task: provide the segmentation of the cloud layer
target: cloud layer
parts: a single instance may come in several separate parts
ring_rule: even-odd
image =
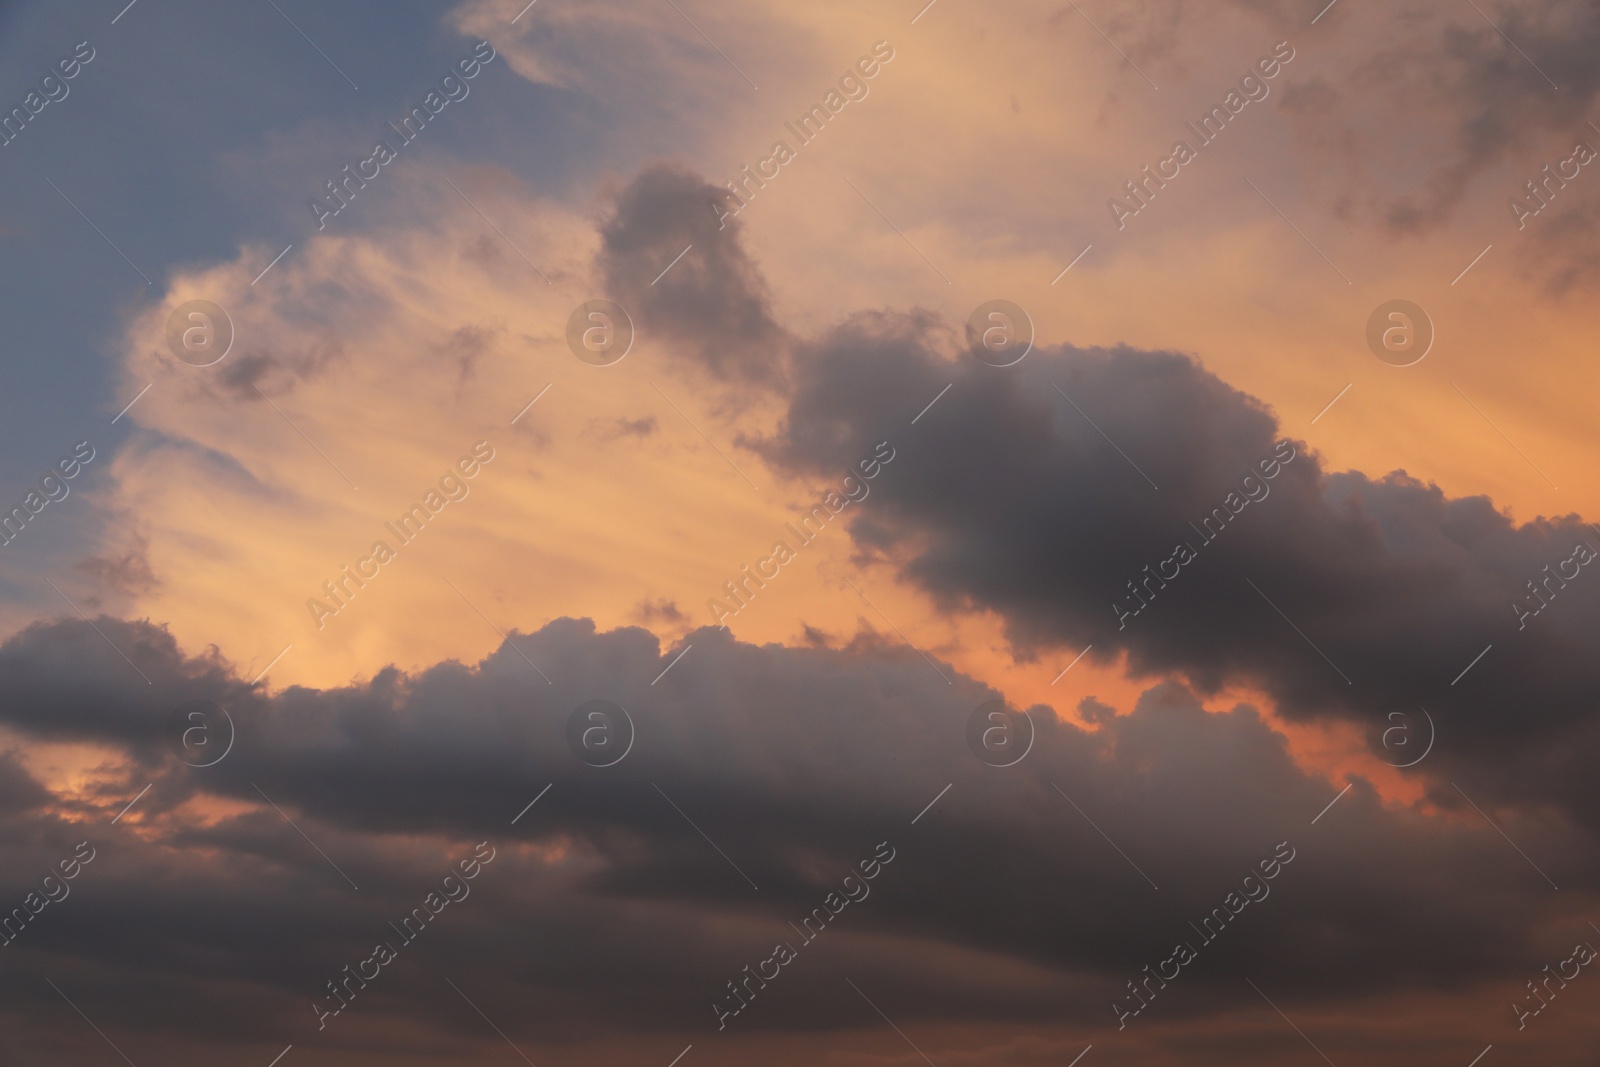
[[[4,764],[9,898],[80,839],[99,850],[66,899],[49,906],[14,943],[6,984],[12,1019],[60,1007],[42,977],[53,977],[134,1051],[160,1039],[304,1044],[314,1054],[386,1047],[401,1032],[430,1047],[492,1040],[443,980],[455,980],[514,1040],[553,1056],[618,1036],[670,1035],[727,1056],[756,1033],[849,1031],[872,1021],[843,978],[893,999],[902,1026],[1003,1022],[1141,1050],[1179,1020],[1241,1008],[1252,976],[1310,1012],[1329,997],[1505,990],[1589,900],[1581,893],[1552,908],[1549,892],[1484,824],[1386,806],[1363,781],[1313,826],[1336,789],[1293,764],[1282,739],[1248,705],[1210,713],[1182,686],[1160,684],[1124,715],[1086,704],[1094,731],[1059,723],[1045,707],[1030,709],[1036,744],[1015,768],[988,767],[965,747],[969,714],[994,693],[962,676],[951,687],[910,650],[809,650],[745,645],[709,628],[691,634],[692,652],[653,685],[671,655],[647,633],[560,620],[471,667],[447,662],[415,676],[387,670],[363,685],[265,695],[215,658],[184,658],[159,629],[107,619],[37,627],[0,647],[0,674],[12,694],[3,725],[19,741],[86,745],[102,757],[88,781],[45,783],[14,757]],[[711,1005],[745,966],[765,957],[881,841],[896,859],[723,1033]],[[631,753],[612,768],[582,764],[564,740],[572,709],[596,697],[621,705],[637,729]],[[451,865],[484,839],[497,851],[462,901],[447,906],[413,948],[391,930]],[[229,755],[209,767],[177,759],[174,707],[194,698],[226,705],[237,732]],[[1123,1033],[1110,1003],[1178,940],[1197,945],[1202,956]],[[1296,859],[1211,945],[1190,929],[1283,840]],[[386,939],[402,956],[319,1032],[310,1003],[339,972]],[[1517,821],[1510,828],[1562,881],[1594,877],[1583,830]],[[130,691],[125,663],[105,638],[124,649],[153,684]],[[1374,956],[1412,962],[1372,974]],[[528,667],[525,654],[554,676],[548,687]]]

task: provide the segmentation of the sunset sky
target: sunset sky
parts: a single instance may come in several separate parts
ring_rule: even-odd
[[[982,1067],[1391,1067],[1588,1062],[1600,1035],[1600,797],[1600,451],[1592,399],[1600,393],[1600,4],[1570,0],[1007,0],[585,0],[0,1],[0,307],[8,334],[0,461],[0,1066],[99,1064]]]

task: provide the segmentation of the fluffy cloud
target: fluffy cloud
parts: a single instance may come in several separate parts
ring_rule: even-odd
[[[1238,1001],[1240,977],[1270,973],[1308,1003],[1375,987],[1396,995],[1506,981],[1584,901],[1556,908],[1490,829],[1385,806],[1363,782],[1315,827],[1310,822],[1337,790],[1292,763],[1283,740],[1248,706],[1210,714],[1181,686],[1156,686],[1125,716],[1090,708],[1094,732],[1059,723],[1045,707],[1030,709],[1038,740],[1026,761],[1000,771],[965,750],[968,712],[993,693],[961,676],[953,690],[913,653],[755,647],[708,629],[689,635],[694,651],[654,686],[670,655],[647,632],[564,620],[513,640],[562,680],[534,685],[518,652],[504,646],[476,667],[446,662],[414,676],[386,670],[364,684],[267,696],[214,657],[189,659],[149,625],[99,620],[104,637],[78,621],[34,628],[0,647],[0,676],[12,696],[0,718],[17,739],[75,743],[103,753],[96,783],[42,782],[14,759],[0,764],[8,804],[6,893],[21,900],[30,874],[85,837],[100,851],[68,899],[46,910],[10,950],[18,964],[4,979],[13,1013],[52,995],[38,976],[60,976],[91,1005],[90,1015],[134,1045],[189,1026],[183,1003],[204,1006],[207,1040],[370,1050],[384,1027],[401,1024],[428,1046],[493,1038],[466,1027],[443,975],[483,992],[489,1014],[517,1040],[544,1049],[616,1033],[718,1043],[711,1002],[744,965],[766,955],[856,861],[886,839],[897,853],[871,890],[736,1022],[737,1034],[854,1026],[838,1007],[843,976],[895,993],[903,1025],[998,1018],[1114,1036],[1111,1001],[1279,841],[1291,841],[1297,861],[1149,1014],[1171,1022]],[[499,850],[471,891],[319,1035],[309,1003],[345,963],[365,957],[453,859],[486,838]],[[624,706],[638,728],[632,753],[603,771],[578,762],[563,739],[571,709],[598,695]],[[238,730],[231,753],[210,768],[177,762],[172,707],[198,697],[225,703]],[[1556,878],[1593,877],[1575,828],[1516,823],[1519,840],[1551,853]],[[137,686],[107,638],[127,652],[154,684]],[[116,826],[110,821],[145,782],[153,787]],[[1432,889],[1472,872],[1445,902]],[[1372,974],[1375,956],[1413,962]],[[52,793],[61,813],[39,812]]]
[[[772,461],[815,473],[837,469],[953,381],[952,389],[917,426],[853,534],[859,546],[952,609],[997,611],[1019,650],[1085,647],[1148,674],[1179,672],[1205,688],[1246,681],[1264,686],[1290,717],[1341,716],[1369,726],[1375,741],[1391,713],[1430,708],[1440,722],[1441,743],[1429,770],[1462,776],[1507,799],[1556,803],[1593,826],[1600,816],[1586,782],[1599,751],[1592,697],[1600,602],[1585,591],[1591,572],[1569,561],[1576,545],[1600,545],[1595,529],[1575,515],[1516,523],[1484,497],[1453,498],[1400,472],[1375,479],[1356,472],[1330,473],[1302,441],[1271,481],[1258,477],[1281,435],[1272,413],[1180,354],[1060,347],[1039,350],[1002,371],[950,352],[949,335],[924,316],[859,316],[802,352],[787,423],[765,448]],[[1181,566],[1169,561],[1185,542],[1198,558]],[[1200,529],[1223,506],[1237,517]],[[1457,683],[1462,671],[1491,643],[1491,652]],[[1460,804],[1446,786],[1439,801]]]

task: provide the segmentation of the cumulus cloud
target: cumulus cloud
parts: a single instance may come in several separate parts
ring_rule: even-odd
[[[1038,351],[1003,371],[950,351],[950,335],[927,316],[860,315],[802,351],[786,424],[765,446],[769,460],[811,473],[840,469],[954,381],[949,393],[903,439],[892,473],[875,485],[873,502],[851,528],[858,545],[950,609],[997,612],[1019,651],[1085,647],[1145,674],[1182,673],[1207,690],[1231,682],[1261,683],[1291,718],[1340,717],[1368,726],[1375,741],[1390,712],[1437,711],[1443,740],[1429,770],[1464,775],[1504,798],[1555,803],[1592,825],[1599,820],[1587,770],[1600,753],[1594,722],[1596,598],[1582,592],[1590,572],[1569,561],[1577,545],[1600,546],[1600,534],[1575,514],[1518,523],[1484,497],[1454,498],[1399,471],[1379,478],[1330,471],[1302,441],[1268,481],[1257,468],[1279,452],[1281,432],[1271,411],[1181,354],[1059,346]],[[1456,678],[1490,644],[1494,648],[1458,683]],[[1184,565],[1173,560],[1180,544],[1197,557]],[[1447,786],[1439,800],[1460,804]]]
[[[14,1025],[51,994],[39,976],[68,974],[99,1023],[138,1042],[190,1028],[189,1004],[205,1007],[204,1039],[354,1048],[399,1024],[425,1044],[474,1042],[441,975],[469,983],[505,1031],[543,1051],[612,1034],[720,1041],[711,1003],[744,965],[763,958],[880,841],[896,851],[864,900],[852,906],[735,1022],[736,1033],[812,1032],[865,1023],[839,1007],[844,976],[895,993],[902,1024],[1002,1019],[1114,1036],[1112,1002],[1147,963],[1167,955],[1254,865],[1287,839],[1297,858],[1149,1014],[1175,1022],[1237,1001],[1241,977],[1272,971],[1297,1001],[1384,989],[1394,996],[1507,982],[1588,900],[1578,893],[1557,908],[1488,827],[1386,806],[1362,780],[1318,826],[1310,823],[1337,790],[1290,760],[1284,740],[1247,704],[1209,713],[1182,685],[1159,684],[1125,715],[1100,715],[1092,732],[1030,708],[1038,739],[1025,761],[1003,771],[979,762],[965,747],[969,712],[994,693],[962,675],[951,688],[910,650],[838,651],[747,645],[709,628],[690,634],[693,653],[653,686],[673,652],[637,628],[600,633],[586,620],[560,620],[471,666],[445,662],[415,675],[387,669],[364,683],[267,695],[214,656],[187,658],[155,627],[107,619],[36,626],[0,647],[3,728],[24,740],[70,741],[103,754],[98,788],[50,783],[60,813],[39,812],[47,787],[13,760],[0,762],[10,819],[0,827],[10,862],[0,890],[20,900],[32,872],[84,837],[100,852],[72,897],[40,915],[3,980]],[[346,963],[366,957],[454,859],[487,838],[498,851],[471,891],[320,1034],[309,1003]],[[579,763],[564,740],[571,710],[597,696],[622,705],[638,730],[630,756],[605,770]],[[196,697],[226,705],[237,731],[231,753],[212,767],[185,766],[174,757],[172,707]],[[1562,880],[1594,876],[1586,834],[1570,825],[1517,820],[1511,828]],[[154,683],[131,686],[114,641]],[[531,681],[523,654],[549,666],[555,685]],[[1374,975],[1368,964],[1378,952],[1411,962]],[[146,782],[152,788],[118,825],[111,821]]]

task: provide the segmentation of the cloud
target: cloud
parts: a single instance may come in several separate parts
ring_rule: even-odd
[[[0,818],[9,823],[23,823],[29,815],[47,806],[53,798],[52,793],[30,774],[16,751],[0,751]]]
[[[87,556],[76,564],[77,570],[95,579],[101,588],[110,593],[133,596],[149,594],[160,587],[161,583],[150,564],[148,556],[149,545],[144,537],[134,533],[129,536],[125,547],[116,548],[101,554]]]
[[[1498,205],[1536,175],[1541,165],[1569,155],[1574,139],[1591,139],[1586,120],[1600,97],[1600,73],[1589,58],[1600,43],[1600,13],[1589,7],[1543,2],[1474,9],[1407,3],[1374,14],[1386,23],[1379,36],[1384,45],[1372,51],[1372,26],[1346,6],[1332,8],[1319,30],[1342,37],[1307,39],[1301,31],[1293,34],[1327,69],[1286,90],[1282,104],[1294,120],[1298,145],[1322,158],[1339,187],[1331,192],[1342,215],[1358,206],[1389,235],[1416,235],[1431,233],[1476,204],[1477,185],[1491,178],[1502,191]],[[1403,110],[1389,106],[1393,100],[1406,100]]]
[[[763,446],[770,461],[804,473],[838,470],[895,428],[899,457],[850,531],[859,549],[929,594],[946,611],[995,611],[1019,652],[1096,646],[1092,654],[1147,675],[1181,674],[1207,690],[1233,683],[1260,684],[1292,719],[1340,718],[1365,726],[1375,743],[1390,712],[1432,708],[1441,718],[1439,752],[1424,770],[1439,774],[1440,803],[1461,805],[1446,783],[1455,774],[1505,800],[1554,803],[1591,826],[1600,825],[1587,770],[1600,755],[1592,697],[1600,600],[1584,589],[1595,577],[1569,560],[1576,545],[1600,546],[1598,531],[1574,515],[1517,523],[1483,497],[1454,498],[1399,471],[1379,478],[1330,471],[1301,441],[1271,481],[1259,477],[1261,461],[1284,456],[1274,414],[1179,353],[1045,347],[1004,371],[952,351],[951,334],[927,315],[860,315],[801,351],[784,429]],[[1533,589],[1559,566],[1579,575],[1539,586],[1554,598],[1536,617],[1524,618],[1513,605],[1539,608]],[[949,393],[908,432],[909,418],[951,382]],[[1491,643],[1494,649],[1457,684],[1453,681]],[[1174,560],[1178,544],[1196,554],[1187,565]]]
[[[688,623],[688,617],[678,606],[675,601],[664,599],[642,601],[635,609],[635,616],[643,623],[664,622],[678,627]]]
[[[718,218],[726,211],[727,194],[689,171],[659,163],[642,171],[618,196],[615,211],[601,229],[603,247],[598,261],[610,291],[637,319],[638,329],[665,337],[675,349],[722,379],[741,384],[773,385],[781,381],[785,332],[774,322],[763,276],[738,241],[739,223]]]
[[[632,419],[621,417],[595,423],[591,430],[596,436],[606,440],[618,440],[632,438],[647,439],[655,435],[659,430],[658,422],[654,416]]]
[[[1589,290],[1600,277],[1600,253],[1582,235],[1592,232],[1600,219],[1600,206],[1570,200],[1566,205],[1557,204],[1555,212],[1538,220],[1532,234],[1534,241],[1519,251],[1519,267],[1530,276],[1543,279],[1543,289],[1549,296],[1560,299],[1572,299]]]
[[[1182,685],[1158,684],[1126,715],[1101,715],[1093,733],[1031,708],[1038,739],[1026,760],[1003,772],[979,762],[964,746],[969,712],[994,693],[960,675],[952,688],[910,650],[835,651],[741,644],[716,629],[691,633],[692,652],[653,685],[672,653],[641,629],[598,632],[585,620],[560,620],[471,666],[446,662],[414,675],[392,670],[341,688],[265,694],[214,657],[187,658],[155,627],[106,619],[40,625],[0,646],[1,724],[20,738],[94,746],[107,762],[97,790],[51,787],[74,821],[38,811],[41,785],[0,760],[0,784],[22,800],[0,834],[11,857],[0,891],[20,898],[26,877],[85,836],[101,854],[83,874],[71,924],[46,911],[3,984],[21,991],[35,975],[70,973],[102,1025],[140,1040],[191,1026],[153,1004],[203,1004],[205,1040],[360,1044],[403,1019],[424,1041],[471,1045],[441,973],[523,1011],[489,1011],[514,1038],[552,1045],[664,1032],[692,1042],[719,1040],[710,1004],[745,964],[766,957],[856,862],[887,840],[897,856],[855,905],[735,1022],[739,1034],[853,1025],[836,1009],[843,976],[896,992],[904,1022],[998,1019],[1116,1031],[1108,1005],[1147,962],[1161,957],[1281,840],[1297,851],[1265,900],[1241,916],[1151,1013],[1175,1022],[1233,999],[1241,978],[1299,960],[1291,996],[1312,1001],[1380,989],[1394,994],[1508,982],[1545,937],[1591,903],[1581,892],[1554,907],[1489,827],[1383,805],[1364,781],[1315,827],[1310,821],[1337,791],[1294,765],[1283,739],[1248,705],[1210,713]],[[464,900],[321,1035],[308,1005],[345,963],[365,957],[456,857],[487,838],[498,852]],[[598,695],[622,705],[638,729],[630,756],[604,771],[579,763],[563,736],[572,709]],[[197,697],[225,704],[238,733],[228,757],[204,769],[175,761],[171,707]],[[1511,830],[1564,880],[1595,874],[1585,835],[1568,825],[1513,820]],[[111,642],[126,651],[155,684],[135,687]],[[118,827],[109,822],[145,782],[153,785]],[[1410,962],[1374,975],[1368,963],[1377,952]],[[533,679],[522,654],[547,665],[555,685]],[[142,993],[109,998],[110,983]]]
[[[1277,105],[1293,120],[1296,153],[1317,158],[1317,167],[1303,178],[1340,218],[1373,226],[1383,237],[1428,235],[1480,207],[1479,193],[1503,213],[1505,196],[1518,193],[1543,165],[1569,156],[1574,139],[1593,141],[1588,120],[1600,98],[1600,72],[1590,60],[1600,42],[1600,13],[1588,6],[1550,2],[1446,6],[1408,1],[1371,11],[1334,3],[1310,27],[1305,5],[1291,0],[1235,0],[1228,6],[1270,34],[1289,40],[1306,61],[1281,87]],[[1105,11],[1103,26],[1125,52],[1162,82],[1190,75],[1206,54],[1205,40],[1219,29],[1216,11],[1207,10],[1203,19],[1177,0],[1154,0]],[[1049,22],[1053,30],[1087,31],[1079,14],[1063,7]],[[1573,256],[1553,229],[1539,238],[1547,256]],[[1117,88],[1107,98],[1122,107]]]
[[[1393,231],[1406,232],[1426,229],[1444,222],[1465,193],[1468,182],[1506,160],[1559,148],[1569,154],[1571,137],[1587,138],[1591,134],[1584,121],[1600,94],[1600,75],[1591,58],[1600,42],[1600,13],[1589,7],[1546,3],[1497,11],[1494,26],[1473,14],[1464,25],[1453,19],[1429,33],[1421,26],[1368,65],[1367,70],[1394,90],[1423,93],[1427,104],[1449,115],[1451,139],[1418,192],[1398,198],[1388,210],[1385,221]],[[1417,55],[1418,44],[1427,54]]]
[[[494,338],[494,331],[466,324],[451,334],[448,340],[436,349],[440,357],[455,362],[459,369],[459,382],[464,383],[475,377],[478,363],[491,349]]]

